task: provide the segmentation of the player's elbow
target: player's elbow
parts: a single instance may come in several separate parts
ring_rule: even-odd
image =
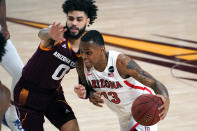
[[[44,28],[40,30],[38,34],[38,36],[41,40],[45,40],[46,41],[50,39],[49,34],[48,36],[49,28]]]

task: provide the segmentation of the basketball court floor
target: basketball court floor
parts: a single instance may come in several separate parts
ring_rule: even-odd
[[[197,0],[110,0],[96,0],[99,9],[98,14],[98,18],[93,25],[87,28],[88,30],[93,29],[100,30],[104,35],[107,50],[115,50],[126,53],[135,59],[138,64],[166,86],[169,92],[171,101],[169,111],[165,120],[159,122],[159,131],[197,131],[197,43],[197,18],[196,14],[197,10]],[[62,11],[61,7],[63,0],[53,1],[55,0],[7,0],[7,17],[9,17],[8,25],[12,40],[25,64],[37,48],[39,44],[38,34],[40,25],[35,25],[35,23],[41,23],[50,24],[55,21],[65,24],[66,18]],[[64,77],[62,83],[66,99],[73,109],[78,120],[81,131],[119,131],[119,127],[118,120],[115,114],[108,109],[105,104],[102,109],[93,105],[87,100],[81,100],[74,94],[73,89],[77,82],[77,75],[75,70],[71,70],[69,74]],[[11,83],[11,78],[7,72],[0,66],[0,80],[10,88]],[[44,125],[46,131],[58,131],[50,124],[47,119]],[[30,25],[18,24],[16,19],[22,20],[26,20],[35,22],[33,28],[31,22]],[[9,131],[9,129],[3,126],[1,131]]]

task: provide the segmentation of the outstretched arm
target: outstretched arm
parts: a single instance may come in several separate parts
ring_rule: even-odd
[[[142,69],[134,60],[129,57],[125,55],[121,54],[118,58],[117,63],[118,70],[121,76],[121,77],[125,78],[132,77],[134,78],[143,84],[153,89],[157,95],[157,96],[161,98],[164,104],[160,107],[159,106],[159,110],[165,109],[160,113],[160,119],[164,119],[168,111],[170,101],[169,99],[169,95],[167,89],[162,83],[157,80],[147,72]]]
[[[6,20],[6,4],[5,0],[0,0],[0,24],[2,29],[1,30],[7,41],[8,38],[9,40],[10,35],[8,31]]]

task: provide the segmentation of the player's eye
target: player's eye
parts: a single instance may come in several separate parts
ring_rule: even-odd
[[[76,19],[78,20],[76,21],[80,22],[84,19],[81,17]]]
[[[87,55],[91,55],[93,53],[89,52],[86,52]]]
[[[68,17],[68,20],[73,21],[74,19],[74,17]]]

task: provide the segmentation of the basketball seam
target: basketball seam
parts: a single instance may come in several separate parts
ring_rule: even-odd
[[[147,111],[143,113],[138,120],[139,121],[143,118],[144,114],[145,114],[153,107],[151,106],[150,108],[146,110]]]

